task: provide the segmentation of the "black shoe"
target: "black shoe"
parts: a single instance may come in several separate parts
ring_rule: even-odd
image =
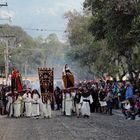
[[[113,116],[111,115],[115,115],[112,113],[110,114],[109,115]]]
[[[86,118],[86,115],[82,116],[85,118]]]

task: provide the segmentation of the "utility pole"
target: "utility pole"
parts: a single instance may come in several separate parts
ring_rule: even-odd
[[[7,41],[6,42],[6,49],[5,47],[4,52],[5,66],[5,70],[6,82],[6,86],[8,84],[8,80],[9,70],[9,46],[7,45],[9,45]]]
[[[8,84],[8,80],[9,70],[9,46],[8,41],[5,41],[6,47],[4,50],[4,54],[5,66],[5,70],[6,82],[6,86]],[[7,1],[6,3],[2,3],[0,4],[0,8],[5,6],[6,8],[8,6]],[[3,38],[13,37],[13,36],[0,36],[0,38],[2,38],[5,37]],[[1,26],[0,28],[2,28]],[[14,36],[14,37],[15,37],[16,36]]]
[[[5,66],[5,70],[6,82],[6,86],[8,84],[9,70],[9,41],[5,39],[2,41],[4,41],[6,46],[4,50],[4,54]],[[3,35],[5,36],[0,36],[0,38],[11,38],[16,36],[13,35]]]
[[[5,68],[5,72],[6,82],[6,86],[8,84],[9,70],[9,45],[8,41],[5,41],[6,47],[4,49],[4,56]]]

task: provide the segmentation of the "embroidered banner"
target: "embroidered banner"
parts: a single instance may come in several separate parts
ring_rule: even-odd
[[[49,93],[47,92],[53,93],[54,89],[54,85],[53,87],[54,83],[54,69],[52,68],[38,68],[38,72],[40,84],[41,93]]]

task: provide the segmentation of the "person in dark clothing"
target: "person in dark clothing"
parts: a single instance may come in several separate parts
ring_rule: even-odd
[[[57,107],[57,110],[61,110],[59,109],[62,108],[62,92],[60,88],[58,87],[57,86],[54,92],[55,99]]]
[[[79,88],[76,92],[74,99],[74,105],[75,103],[77,117],[79,118],[80,114],[81,105],[80,102],[81,96],[81,92]]]
[[[94,112],[99,112],[100,103],[99,102],[98,93],[98,89],[96,88],[91,88],[90,93],[91,94],[93,99],[93,102],[90,106],[92,114]]]
[[[123,104],[121,103],[125,100],[125,96],[126,90],[125,85],[122,83],[120,87],[119,93],[118,94],[119,108],[123,109]]]
[[[112,89],[109,89],[109,90],[106,97],[107,107],[107,111],[105,111],[109,113],[109,115],[113,115],[112,111],[113,107],[113,94]]]
[[[106,95],[104,90],[102,88],[99,92],[99,97],[100,107],[100,111],[101,113],[105,113],[107,108],[107,104],[105,100]]]
[[[2,94],[0,91],[0,114],[3,115],[4,115],[4,106]]]

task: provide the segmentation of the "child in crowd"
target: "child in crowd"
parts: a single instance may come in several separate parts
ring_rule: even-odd
[[[135,118],[135,114],[134,109],[129,100],[126,100],[122,102],[122,112],[127,120],[128,119],[134,120]]]

